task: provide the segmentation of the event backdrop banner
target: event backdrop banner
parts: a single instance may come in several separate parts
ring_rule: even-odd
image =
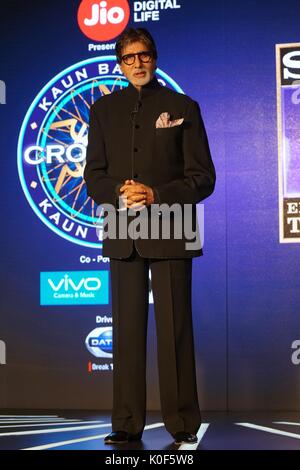
[[[300,43],[295,44],[281,44],[276,46],[277,58],[277,95],[278,125],[279,161],[279,191],[280,223],[280,242],[300,242],[300,138],[299,134],[300,110]]]
[[[128,87],[115,56],[115,39],[127,27],[147,27],[156,41],[158,50],[157,77],[160,83],[199,102],[217,172],[216,192],[205,201],[204,256],[193,260],[193,314],[199,400],[202,410],[300,409],[298,388],[300,362],[299,277],[300,201],[299,92],[297,82],[300,78],[299,0],[276,1],[230,0],[158,0],[148,1],[104,0],[50,0],[12,0],[2,5],[0,73],[1,165],[2,174],[0,204],[2,220],[0,235],[1,250],[0,381],[0,409],[111,409],[113,368],[110,260],[102,255],[103,212],[88,195],[83,178],[91,105],[103,96]],[[153,299],[150,271],[147,382],[147,407],[154,410],[160,408]],[[277,85],[278,134],[276,123],[276,73]],[[277,70],[275,56],[277,44]]]

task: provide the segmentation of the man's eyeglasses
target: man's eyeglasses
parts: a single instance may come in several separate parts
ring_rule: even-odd
[[[143,63],[147,63],[151,61],[153,57],[153,53],[150,51],[142,51],[138,53],[127,54],[123,56],[122,56],[121,60],[127,65],[133,65],[135,61],[135,57],[138,56],[140,61]]]

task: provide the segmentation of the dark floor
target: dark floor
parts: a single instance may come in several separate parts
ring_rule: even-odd
[[[165,429],[159,413],[155,412],[148,412],[142,441],[120,445],[110,446],[104,444],[103,439],[111,430],[110,414],[106,412],[51,411],[45,412],[15,411],[0,411],[0,450],[15,450],[19,449],[48,450],[121,450],[217,450],[300,450],[300,412],[249,412],[235,413],[213,412],[203,413],[203,422],[198,433],[198,444],[176,447],[171,436]]]

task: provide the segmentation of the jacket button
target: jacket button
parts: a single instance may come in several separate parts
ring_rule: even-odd
[[[138,174],[136,173],[134,173],[133,177],[136,178],[138,177]]]
[[[134,150],[134,152],[138,152],[138,148],[135,147]]]
[[[140,127],[140,125],[136,124],[135,127],[135,129],[139,129]]]

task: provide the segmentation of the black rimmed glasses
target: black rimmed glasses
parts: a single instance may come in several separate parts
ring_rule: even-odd
[[[133,65],[135,61],[135,57],[138,56],[141,63],[147,63],[151,61],[153,57],[153,53],[150,51],[140,51],[142,52],[127,54],[123,56],[122,56],[121,60],[127,65]]]

